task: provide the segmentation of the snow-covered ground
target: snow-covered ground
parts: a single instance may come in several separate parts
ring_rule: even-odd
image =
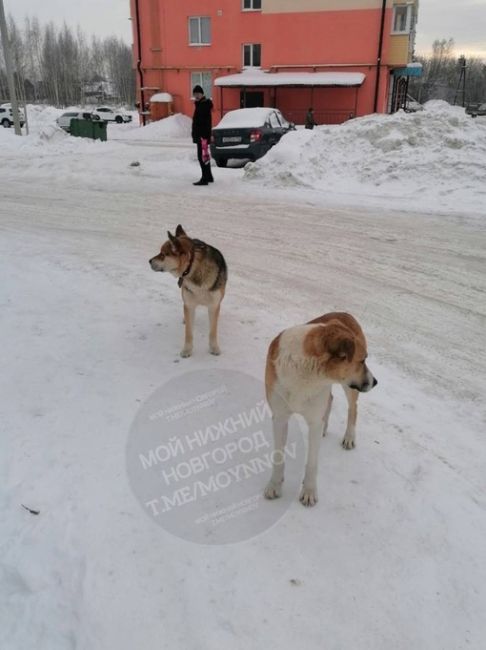
[[[323,126],[311,131],[301,130],[288,134],[279,146],[271,150],[268,155],[247,168],[247,177],[274,187],[303,187],[340,195],[344,201],[358,202],[363,194],[382,202],[385,197],[401,208],[405,203],[408,209],[418,209],[472,211],[483,214],[486,203],[486,190],[483,182],[486,177],[486,121],[472,119],[461,107],[453,107],[442,101],[430,101],[423,111],[407,114],[402,111],[387,117],[373,115],[350,121],[341,126]]]
[[[127,136],[97,144],[67,137],[40,113],[28,139],[0,129],[0,293],[3,342],[0,393],[2,397],[0,524],[0,648],[8,650],[256,649],[363,650],[455,650],[483,648],[486,631],[486,523],[484,426],[486,281],[485,190],[477,169],[485,169],[485,126],[443,106],[434,106],[427,116],[370,117],[342,126],[291,134],[266,158],[245,169],[214,169],[215,186],[193,187],[199,171],[192,143],[174,132],[147,139],[144,130],[124,127]],[[280,329],[334,309],[347,309],[359,318],[368,337],[369,365],[380,381],[376,389],[361,399],[356,451],[344,453],[339,444],[345,425],[345,403],[339,390],[320,456],[319,505],[307,511],[287,492],[289,509],[276,525],[251,540],[227,546],[200,546],[171,536],[145,516],[131,491],[125,468],[125,452],[130,426],[142,403],[169,378],[197,369],[232,369],[262,378],[267,343]],[[206,353],[206,321],[199,315],[194,357],[185,361],[178,357],[182,336],[180,300],[175,280],[151,272],[147,263],[171,228],[180,222],[192,233],[223,250],[231,273],[221,319],[221,358]],[[386,176],[386,163],[393,160],[400,183]],[[462,147],[451,147],[448,138],[461,139]],[[21,504],[41,513],[31,515]]]

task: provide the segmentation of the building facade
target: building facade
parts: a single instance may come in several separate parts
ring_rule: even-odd
[[[307,109],[312,105],[318,123],[340,123],[351,117],[392,110],[403,100],[404,79],[410,73],[419,0],[130,0],[134,42],[133,49],[138,82],[141,112],[149,116],[151,95],[166,92],[173,98],[169,110],[192,115],[192,87],[199,83],[213,100],[217,116],[244,106],[276,106],[293,122],[302,123]]]

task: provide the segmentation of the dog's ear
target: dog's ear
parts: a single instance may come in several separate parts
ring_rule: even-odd
[[[168,238],[170,242],[172,250],[175,254],[176,254],[181,251],[181,247],[180,243],[177,239],[177,238],[173,236],[170,232],[171,231],[167,231]]]
[[[187,236],[185,231],[182,226],[181,224],[177,225],[175,233],[177,238],[178,237],[183,236]]]
[[[337,360],[350,362],[354,356],[355,352],[355,342],[350,332],[339,324],[335,322],[331,322],[323,329],[323,341],[326,352],[334,359]]]
[[[355,342],[351,337],[341,332],[329,338],[327,344],[328,351],[332,357],[343,361],[346,360],[349,362],[353,359],[355,352]]]

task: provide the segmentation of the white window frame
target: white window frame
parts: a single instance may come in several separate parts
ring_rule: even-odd
[[[201,47],[210,46],[212,41],[211,18],[210,16],[188,16],[188,36],[189,46],[194,47]],[[201,20],[206,18],[209,22],[209,42],[202,42],[202,35]],[[196,20],[198,21],[198,34],[199,42],[191,42],[191,21]]]
[[[261,43],[243,43],[242,46],[242,68],[261,68],[262,52],[262,47]],[[253,63],[254,59],[254,49],[253,51],[254,46],[260,46],[260,64],[256,65]],[[248,65],[245,64],[245,47],[251,47],[251,53],[250,57],[251,63]]]
[[[200,85],[203,89],[206,98],[212,98],[212,88],[213,84],[212,73],[207,71],[191,71],[190,78],[191,83],[190,86],[190,94],[192,97],[192,90],[196,85]],[[208,75],[207,76],[206,82],[203,78],[204,75]]]
[[[241,11],[244,12],[261,12],[262,10],[262,4],[263,0],[260,0],[260,7],[258,8],[253,7],[255,0],[250,0],[250,2],[252,6],[250,8],[246,8],[245,5],[245,0],[241,0]]]
[[[403,35],[411,33],[413,13],[414,6],[410,3],[398,3],[393,6],[392,29],[391,33],[395,35]],[[404,7],[407,11],[405,29],[403,30],[395,30],[395,26],[397,14],[397,9],[403,9]]]

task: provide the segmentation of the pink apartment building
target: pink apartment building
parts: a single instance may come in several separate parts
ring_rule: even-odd
[[[292,121],[302,124],[306,110],[312,105],[318,123],[340,123],[352,117],[371,113],[392,111],[404,105],[409,76],[421,73],[417,66],[411,65],[419,0],[130,0],[134,43],[133,47],[142,117],[160,118],[169,112],[192,114],[192,89],[195,84],[202,85],[208,97],[213,99],[216,118],[235,108],[255,106],[277,107]],[[157,99],[167,103],[156,104]]]

